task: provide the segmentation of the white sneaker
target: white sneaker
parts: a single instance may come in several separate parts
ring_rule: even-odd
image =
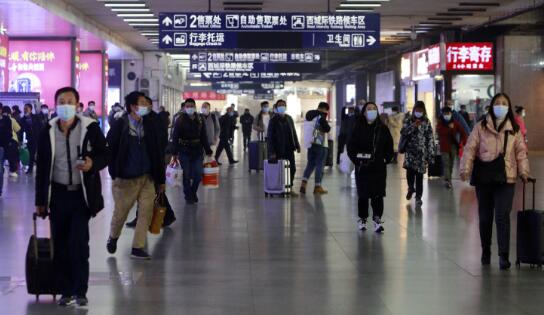
[[[9,175],[9,177],[16,178],[18,177],[18,174],[15,172],[11,172]]]
[[[378,221],[374,221],[374,231],[377,233],[382,233],[384,232],[383,223],[384,222]]]
[[[358,219],[357,224],[358,222],[358,229],[362,231],[366,231],[367,229],[367,224],[366,220],[363,221],[362,219]]]

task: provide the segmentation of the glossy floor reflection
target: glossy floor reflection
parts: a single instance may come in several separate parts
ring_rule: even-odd
[[[124,230],[116,256],[108,255],[105,248],[112,208],[109,178],[105,180],[107,207],[91,224],[91,260],[90,307],[83,309],[70,308],[68,312],[78,314],[397,314],[495,314],[541,314],[544,305],[544,272],[527,268],[500,273],[495,255],[490,268],[481,268],[475,197],[472,187],[455,180],[452,191],[444,189],[440,180],[426,180],[423,208],[417,208],[405,201],[406,187],[400,166],[390,166],[385,215],[385,234],[359,233],[355,226],[356,193],[349,178],[333,170],[327,170],[324,183],[331,193],[318,199],[312,195],[291,200],[265,199],[262,190],[262,173],[248,173],[245,159],[239,151],[240,164],[234,167],[223,167],[221,188],[217,190],[201,190],[199,206],[185,206],[180,189],[169,189],[168,194],[179,220],[159,236],[149,236],[149,250],[153,257],[152,261],[134,261],[129,258],[132,230]],[[66,314],[46,296],[38,303],[26,293],[24,278],[24,256],[31,229],[31,214],[33,210],[33,177],[22,176],[16,180],[6,180],[4,196],[0,200],[0,314]],[[544,157],[530,156],[534,174],[540,179],[544,174]],[[521,208],[520,193],[516,195],[515,209]],[[512,254],[515,247],[515,227],[512,232]],[[299,163],[297,177],[302,174],[303,164]],[[48,229],[41,223],[40,232],[46,234]]]

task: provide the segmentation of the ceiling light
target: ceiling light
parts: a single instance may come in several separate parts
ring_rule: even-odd
[[[130,26],[149,27],[157,27],[160,25],[157,23],[129,23]]]
[[[149,36],[153,37],[155,36],[159,36],[159,33],[157,32],[142,32],[141,35],[145,36]]]
[[[183,60],[188,60],[190,59],[190,55],[186,54],[170,54],[170,56],[172,59]]]
[[[148,12],[151,10],[148,8],[112,8],[111,11],[114,12]]]
[[[144,7],[147,5],[144,3],[105,3],[105,6],[108,7]]]
[[[117,14],[118,17],[152,17],[155,15],[152,13],[125,13],[121,14]]]
[[[345,0],[345,2],[389,2],[389,0]]]
[[[335,13],[336,12],[373,12],[373,10],[369,9],[336,9]]]
[[[380,7],[381,5],[382,4],[374,3],[342,3],[341,2],[340,7],[354,8],[361,7]]]
[[[153,22],[158,23],[159,21],[158,19],[142,18],[127,18],[129,19],[124,19],[125,22]]]
[[[481,6],[496,7],[500,6],[500,3],[494,2],[463,2],[459,3],[459,6]]]

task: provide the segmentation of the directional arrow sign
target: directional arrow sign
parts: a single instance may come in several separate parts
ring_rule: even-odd
[[[172,43],[173,40],[172,39],[169,35],[167,35],[163,37],[162,42],[166,44],[166,45],[170,45],[168,44]]]
[[[376,38],[374,36],[370,35],[368,35],[366,40],[368,45],[371,46],[375,44],[376,42]]]
[[[170,26],[173,22],[172,19],[168,16],[167,16],[163,19],[162,24],[166,26]]]

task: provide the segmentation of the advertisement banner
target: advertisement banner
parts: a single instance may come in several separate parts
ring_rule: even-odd
[[[88,101],[94,101],[96,105],[95,111],[99,117],[102,113],[103,98],[104,92],[103,90],[104,84],[103,80],[104,76],[104,67],[103,54],[99,52],[95,52],[89,53],[85,52],[81,52],[80,57],[80,78],[81,82],[79,90],[80,96],[80,101],[84,104],[86,109]]]
[[[191,98],[195,100],[220,101],[226,100],[226,96],[223,94],[216,93],[215,91],[188,91],[183,93],[183,99],[186,99]]]
[[[54,94],[59,88],[72,85],[72,67],[73,63],[72,50],[72,44],[70,40],[14,40],[10,40],[9,66],[9,92],[35,92],[40,93],[40,99],[42,104],[46,104],[53,108],[55,103]]]
[[[489,42],[479,42],[475,43],[446,43],[446,70],[465,71],[493,71],[494,67],[494,62],[493,43]]]
[[[8,67],[9,47],[9,40],[7,34],[0,33],[0,92],[8,92]]]

